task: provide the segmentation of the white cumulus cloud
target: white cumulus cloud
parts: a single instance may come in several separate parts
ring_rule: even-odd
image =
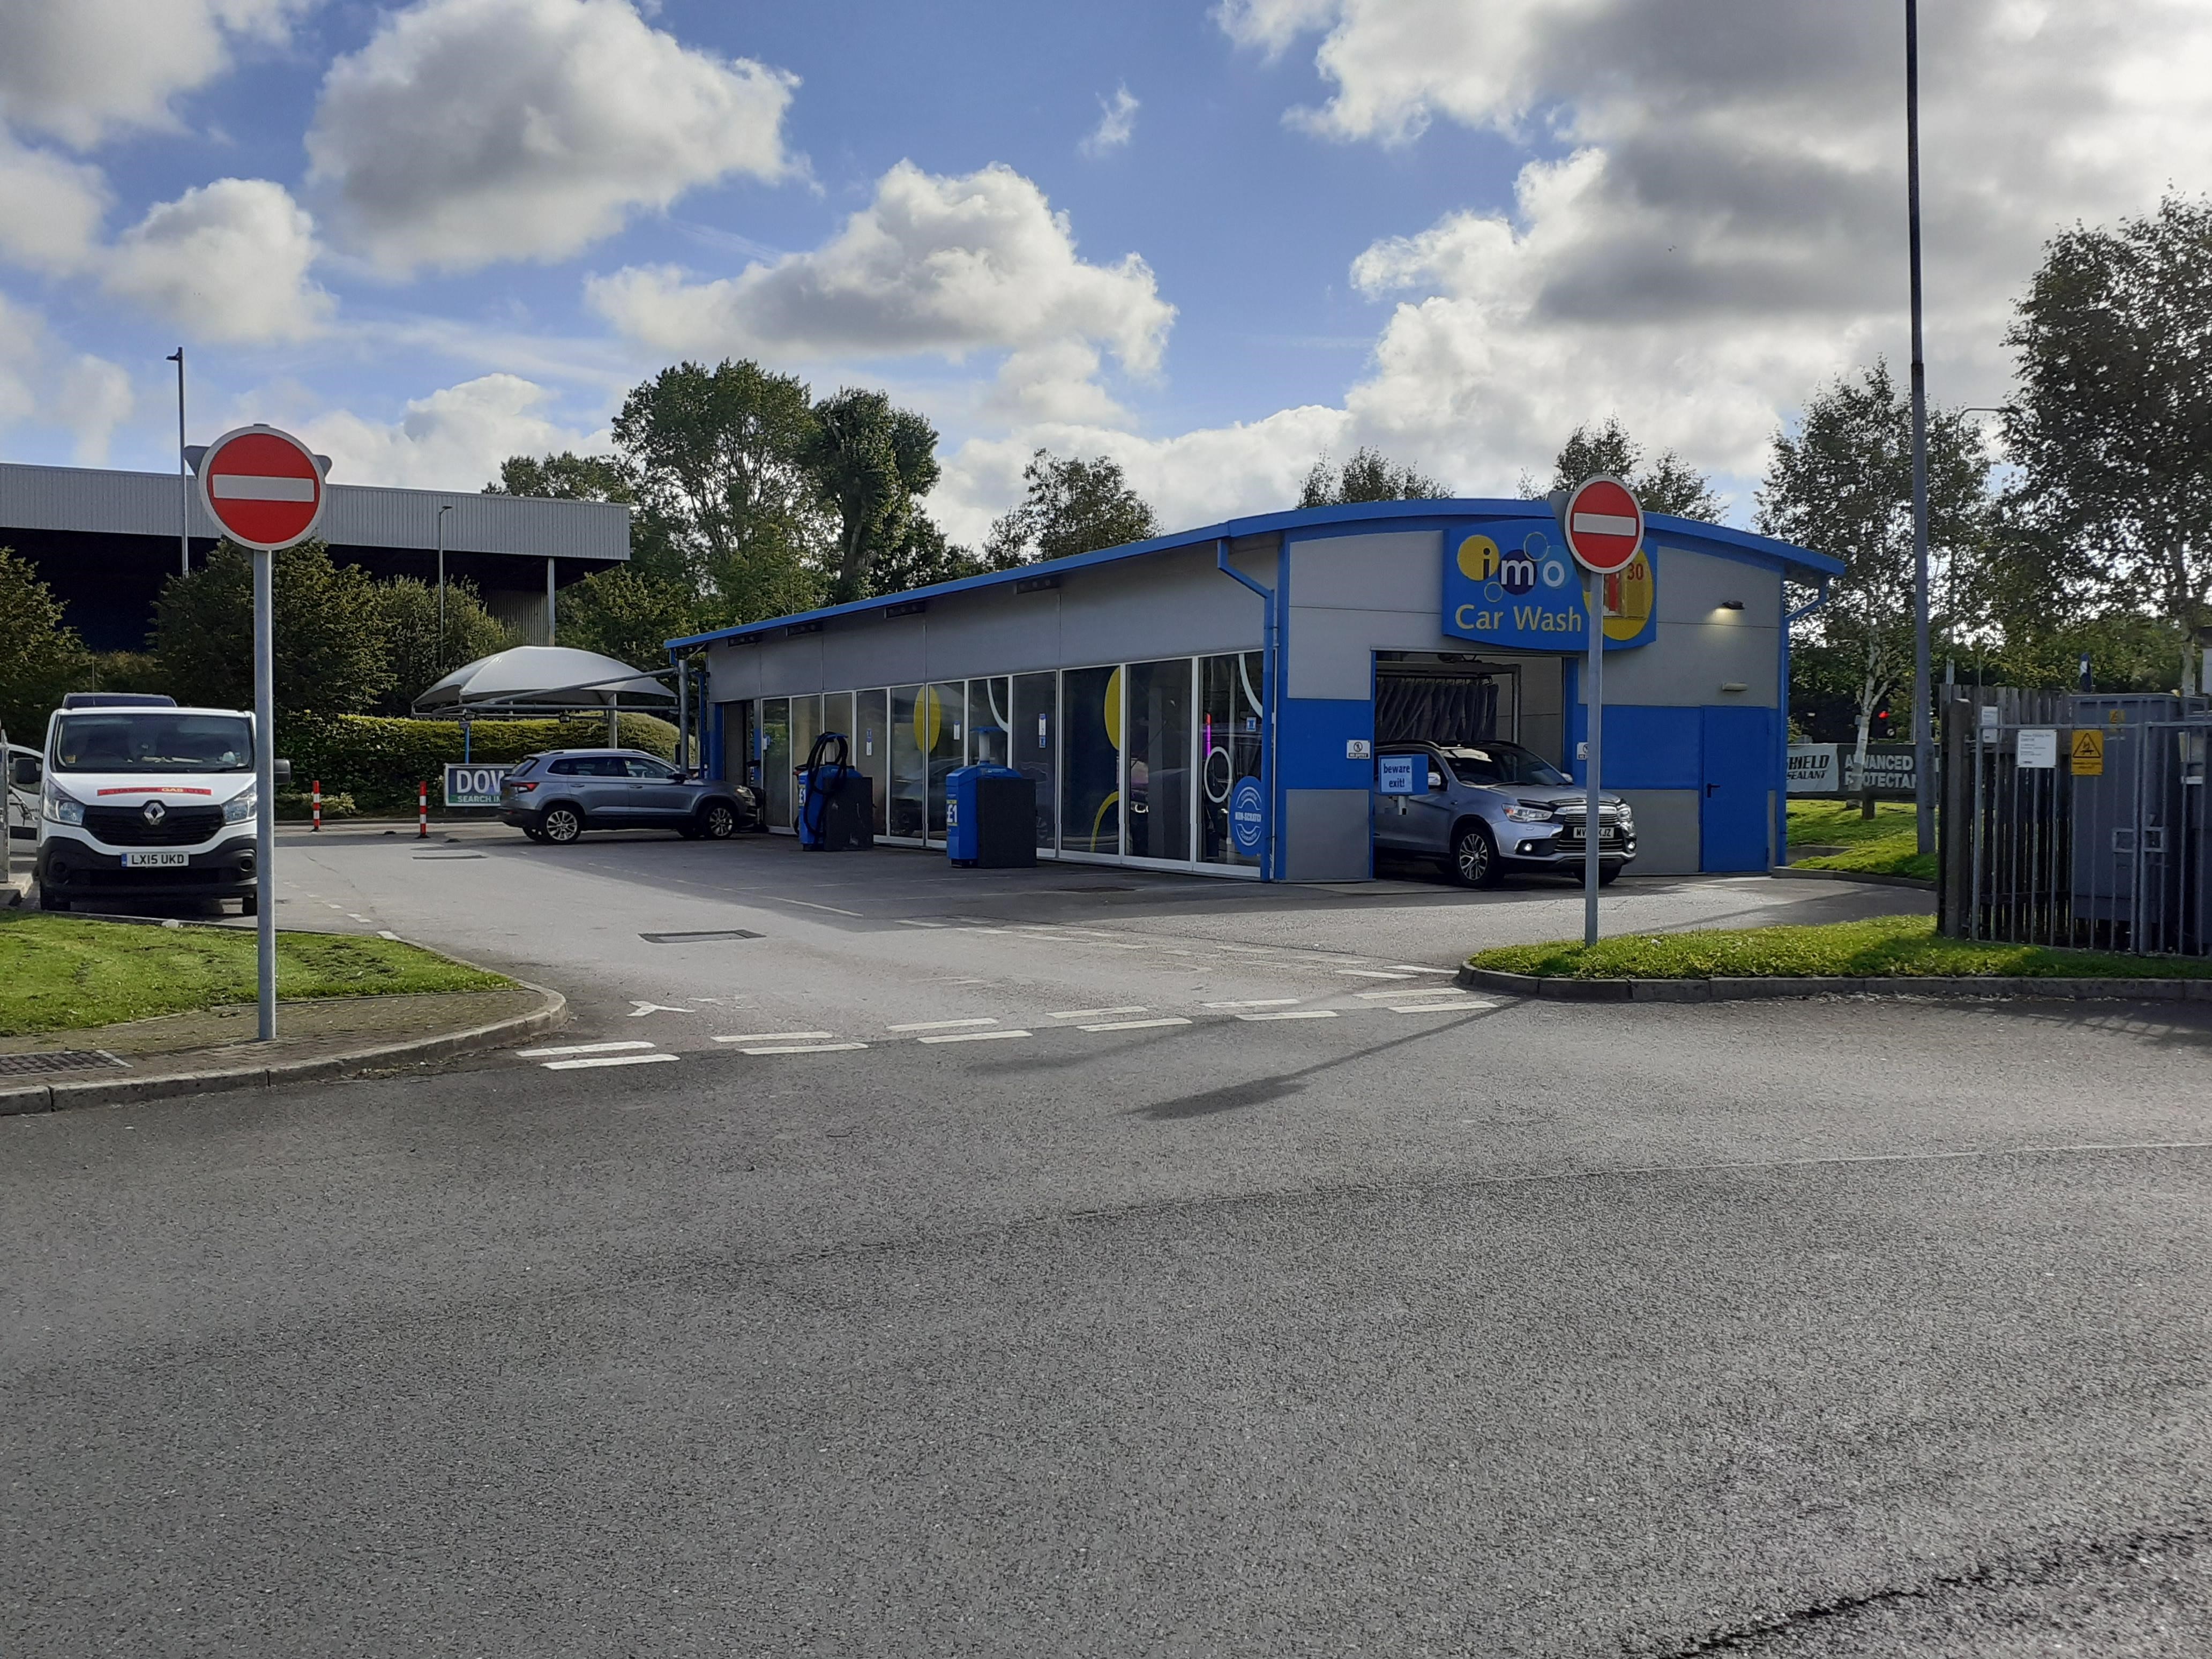
[[[502,259],[561,259],[620,229],[634,210],[664,208],[686,191],[735,174],[773,182],[794,171],[781,129],[796,80],[763,64],[690,48],[646,22],[629,0],[420,0],[386,17],[368,45],[330,67],[307,141],[313,183],[332,195],[335,224],[344,239],[389,271],[470,269]]]
[[[76,459],[89,465],[105,462],[112,434],[131,415],[136,399],[128,374],[115,363],[90,355],[72,353],[56,337],[40,313],[0,294],[0,431],[20,426],[57,427],[71,433]]]
[[[1085,155],[1097,156],[1127,146],[1133,137],[1136,114],[1141,106],[1125,84],[1118,88],[1112,99],[1101,98],[1102,118],[1097,126],[1086,137],[1079,147]]]
[[[21,129],[46,132],[82,149],[125,129],[172,125],[171,100],[202,85],[227,71],[240,41],[281,42],[293,18],[315,0],[0,0],[0,115]]]
[[[88,262],[95,246],[110,194],[100,170],[44,149],[21,145],[0,127],[0,259],[39,270],[64,273]]]
[[[509,374],[491,374],[448,387],[408,404],[398,422],[377,422],[348,410],[334,410],[304,420],[295,428],[317,451],[332,456],[331,477],[338,482],[475,492],[497,477],[500,464],[513,454],[605,451],[609,434],[586,432],[562,424],[544,410],[552,395],[544,386]]]
[[[736,277],[698,283],[671,267],[630,267],[588,284],[589,301],[631,339],[670,351],[731,352],[830,360],[932,354],[956,361],[980,350],[1026,351],[1086,341],[1109,350],[1129,372],[1147,375],[1156,370],[1175,308],[1159,297],[1152,270],[1133,252],[1109,265],[1082,260],[1066,215],[1054,212],[1038,185],[1002,164],[957,177],[939,177],[902,161],[879,179],[875,198],[821,248],[750,265]]]
[[[212,342],[249,343],[299,340],[320,331],[333,302],[307,274],[318,252],[313,221],[281,185],[263,179],[221,179],[153,208],[119,238],[106,262],[106,287],[186,329],[195,338]]]

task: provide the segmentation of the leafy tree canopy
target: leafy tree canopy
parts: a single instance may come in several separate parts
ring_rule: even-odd
[[[1449,494],[1444,486],[1409,465],[1395,465],[1377,450],[1363,446],[1340,469],[1333,467],[1327,451],[1316,459],[1304,483],[1298,505],[1302,508],[1371,501],[1443,499]]]
[[[612,457],[580,456],[569,451],[539,458],[517,454],[501,464],[500,479],[486,487],[483,493],[550,499],[634,503],[636,494],[620,459]]]
[[[1646,465],[1644,449],[1614,417],[1608,417],[1601,429],[1578,425],[1558,453],[1549,491],[1567,490],[1593,476],[1610,476],[1628,483],[1645,511],[1711,522],[1720,521],[1727,507],[1705,476],[1687,465],[1670,449]],[[1524,475],[1521,486],[1524,495],[1541,494]]]
[[[434,584],[399,577],[374,584],[372,592],[384,659],[390,678],[371,711],[396,716],[410,714],[415,699],[449,671],[515,644],[507,627],[489,613],[472,583],[450,579],[447,585],[444,634],[440,635],[438,594]]]
[[[1110,459],[1059,458],[1038,447],[1024,470],[1025,492],[1023,502],[994,521],[982,554],[990,568],[1003,568],[1033,561],[1050,560],[1149,538],[1161,533],[1154,510],[1130,487],[1120,465]]]
[[[895,408],[881,392],[845,389],[814,407],[811,429],[799,453],[823,504],[837,520],[836,550],[827,594],[832,604],[860,598],[868,589],[871,567],[903,544],[916,501],[933,486],[939,477],[935,429],[921,415]]]
[[[892,594],[982,574],[993,568],[969,549],[949,543],[940,527],[918,510],[911,515],[901,543],[872,568],[869,575],[871,594]]]
[[[393,683],[386,657],[383,610],[374,582],[357,568],[333,563],[325,544],[315,539],[276,553],[272,575],[275,705],[279,719],[302,713],[359,713],[374,705]],[[197,572],[167,579],[158,602],[154,644],[170,690],[182,702],[247,709],[252,706],[252,571],[249,553],[225,539]]]
[[[28,561],[0,546],[0,723],[14,742],[34,748],[43,744],[46,718],[65,692],[79,687],[90,669],[91,658],[76,631],[64,625],[64,608]]]
[[[560,638],[563,643],[601,653],[650,672],[666,665],[666,641],[703,630],[708,626],[696,596],[681,584],[631,566],[602,571],[564,591],[561,597]]]

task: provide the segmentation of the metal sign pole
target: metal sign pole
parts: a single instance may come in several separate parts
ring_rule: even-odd
[[[256,879],[258,1037],[266,1042],[275,1036],[276,975],[276,890],[273,877],[274,820],[273,649],[273,553],[264,550],[252,553],[254,588],[253,657],[255,720]]]
[[[1587,732],[1586,762],[1584,947],[1595,947],[1599,935],[1598,907],[1601,841],[1601,781],[1604,588],[1605,576],[1594,571],[1587,575],[1590,630],[1586,674]]]

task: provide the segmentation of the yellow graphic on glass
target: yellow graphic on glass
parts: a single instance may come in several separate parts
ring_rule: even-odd
[[[1122,746],[1121,668],[1116,667],[1109,677],[1104,689],[1103,714],[1103,722],[1111,746],[1118,752]]]
[[[1497,544],[1486,536],[1476,535],[1468,538],[1461,544],[1457,555],[1458,566],[1464,576],[1475,582],[1485,582],[1496,578],[1501,564],[1501,554]]]
[[[1640,549],[1623,571],[1602,577],[1606,612],[1603,625],[1606,638],[1619,641],[1632,641],[1643,634],[1651,617],[1656,592],[1656,580],[1647,554]],[[1589,604],[1586,578],[1582,605],[1587,612]]]
[[[926,686],[920,691],[915,705],[914,723],[917,744],[922,755],[928,756],[934,752],[940,732],[942,721],[942,703],[933,688]]]

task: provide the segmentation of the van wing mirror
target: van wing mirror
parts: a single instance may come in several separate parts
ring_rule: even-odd
[[[272,783],[279,786],[290,784],[293,777],[292,764],[289,759],[278,758],[272,761]]]

